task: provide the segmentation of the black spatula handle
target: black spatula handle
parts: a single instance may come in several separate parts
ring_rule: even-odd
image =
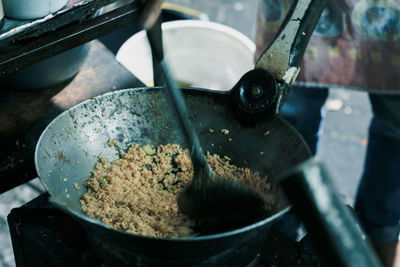
[[[191,157],[195,174],[198,173],[193,177],[201,177],[208,178],[213,177],[213,172],[207,163],[204,155],[197,135],[190,121],[183,96],[180,88],[176,85],[166,64],[164,58],[162,41],[161,20],[159,19],[151,29],[147,30],[148,39],[154,56],[155,56],[154,60],[157,61],[157,65],[159,65],[159,69],[165,83],[165,91],[167,95],[167,99],[170,101],[170,105],[175,113],[183,132],[185,139],[190,147]],[[199,182],[195,178],[193,182]]]

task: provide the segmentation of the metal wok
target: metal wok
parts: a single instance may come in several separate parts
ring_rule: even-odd
[[[126,150],[131,143],[159,145],[158,144],[176,143],[186,147],[176,120],[169,111],[169,107],[161,87],[129,89],[112,92],[86,101],[61,114],[50,123],[41,136],[36,148],[35,159],[36,168],[42,182],[50,194],[50,201],[79,221],[86,229],[90,240],[101,257],[110,265],[167,266],[241,266],[251,262],[266,241],[269,227],[278,218],[289,211],[288,207],[278,188],[272,187],[277,200],[273,216],[236,230],[213,235],[185,238],[154,238],[125,233],[111,228],[106,225],[83,214],[79,200],[82,194],[87,191],[83,184],[90,176],[99,155],[108,157],[111,161],[119,157],[118,149]],[[184,94],[191,120],[198,134],[204,150],[230,157],[234,164],[256,170],[273,178],[310,157],[309,151],[302,138],[290,125],[277,115],[260,119],[239,116],[235,106],[230,104],[231,96],[229,92],[219,92],[202,89],[184,89]],[[110,147],[107,142],[114,138],[120,143],[120,148]],[[229,136],[219,133],[222,128],[229,129]],[[215,133],[210,133],[209,128],[215,129]],[[264,157],[259,152],[265,152]]]
[[[120,149],[125,150],[132,143],[155,145],[173,143],[186,147],[180,128],[167,103],[161,87],[155,88],[130,89],[109,93],[84,102],[59,115],[45,130],[38,143],[35,156],[36,169],[41,179],[51,196],[50,201],[75,218],[87,229],[88,236],[98,253],[109,266],[125,265],[150,266],[244,266],[250,262],[261,249],[267,238],[269,228],[275,220],[290,210],[277,186],[273,186],[276,204],[270,217],[242,228],[217,234],[186,238],[157,238],[134,235],[115,230],[83,214],[79,200],[85,190],[84,183],[90,176],[99,155],[114,160],[120,155],[116,147],[109,147],[108,142],[114,138],[120,143]],[[267,49],[256,63],[255,69],[246,73],[230,91],[220,92],[203,89],[188,89],[183,91],[190,118],[200,140],[203,150],[230,157],[235,165],[244,166],[273,178],[310,157],[310,153],[301,136],[287,123],[277,115],[286,95],[288,89],[298,74],[302,57],[307,43],[323,9],[325,1],[317,0],[299,0],[291,11],[275,40]],[[218,133],[222,129],[229,129],[229,136]],[[209,132],[209,128],[215,129],[214,133]]]

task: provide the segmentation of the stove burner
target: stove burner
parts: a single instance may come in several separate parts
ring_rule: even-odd
[[[68,215],[51,206],[47,200],[49,194],[43,194],[19,208],[14,208],[8,216],[8,221],[10,229],[16,263],[17,266],[90,266],[122,266],[111,257],[108,263],[102,262],[91,245],[86,235],[85,229],[72,218]],[[299,242],[294,242],[272,228],[270,234],[269,242],[265,244],[264,248],[260,253],[247,267],[282,266],[321,266],[313,250],[307,237]]]

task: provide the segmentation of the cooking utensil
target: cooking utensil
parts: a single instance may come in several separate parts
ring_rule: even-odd
[[[49,201],[78,220],[88,230],[88,235],[100,257],[106,261],[113,260],[146,264],[150,266],[185,266],[197,264],[201,266],[223,266],[246,265],[260,250],[267,237],[269,228],[276,219],[288,212],[288,205],[277,188],[272,184],[272,192],[276,202],[271,216],[241,228],[223,233],[187,238],[157,238],[135,235],[116,230],[83,214],[79,200],[86,189],[84,184],[90,176],[99,155],[106,157],[111,161],[119,158],[119,150],[125,151],[132,143],[156,145],[161,144],[175,143],[185,147],[185,141],[177,124],[177,118],[171,113],[162,88],[137,88],[112,92],[85,101],[62,113],[50,123],[41,136],[36,148],[35,163],[39,177],[50,194]],[[270,177],[271,181],[279,174],[310,157],[310,153],[302,138],[295,129],[278,116],[271,116],[252,125],[247,125],[247,120],[239,119],[229,106],[230,95],[225,92],[212,91],[205,89],[183,89],[186,104],[192,124],[199,137],[204,150],[231,158],[234,164],[252,169]],[[120,147],[109,147],[108,142],[112,139],[116,139]],[[219,133],[223,128],[230,129],[229,136]],[[215,129],[214,133],[209,132],[210,128]],[[265,152],[263,157],[259,152]]]
[[[257,62],[254,70],[248,71],[230,91],[239,107],[246,113],[268,116],[274,112],[278,113],[284,97],[296,78],[299,71],[301,62],[306,46],[325,6],[325,1],[300,0],[292,10],[289,21],[279,33],[274,43],[265,51]],[[263,200],[261,196],[239,184],[227,183],[227,180],[217,179],[213,182],[213,175],[206,162],[197,139],[184,115],[179,113],[185,110],[184,103],[180,102],[174,106],[185,132],[186,137],[192,148],[192,159],[195,171],[201,175],[194,176],[192,184],[178,197],[179,206],[183,212],[193,218],[199,219],[224,217],[229,218],[227,221],[241,225],[241,221],[236,218],[242,218],[244,222],[249,222],[250,218],[260,218],[267,214]],[[159,60],[163,60],[161,30],[161,23],[159,23],[156,31],[152,30],[148,35],[153,53]],[[308,11],[307,18],[313,18],[307,24],[294,18],[304,17]],[[169,75],[163,75],[169,88],[173,83]],[[160,68],[164,74],[165,65],[161,63]],[[301,46],[294,41],[302,39]],[[281,49],[286,50],[287,53],[282,54]],[[207,190],[203,187],[207,183]],[[309,8],[313,3],[313,9]],[[284,40],[289,38],[289,42]],[[170,97],[174,94],[170,92]],[[175,92],[175,97],[179,96]]]
[[[223,223],[218,228],[234,229],[266,217],[268,213],[265,201],[255,190],[248,188],[232,179],[226,179],[216,176],[208,164],[205,157],[197,135],[190,122],[182,94],[172,78],[166,63],[164,60],[163,52],[161,24],[160,16],[158,20],[151,29],[147,30],[148,39],[151,47],[155,65],[154,69],[159,71],[161,76],[165,82],[165,89],[172,108],[182,130],[186,141],[190,149],[190,154],[194,172],[191,184],[178,196],[178,204],[183,213],[190,217],[203,222],[208,221],[212,221],[213,225]]]
[[[49,199],[54,205],[73,216],[87,229],[89,238],[101,257],[108,263],[115,261],[122,264],[130,264],[153,266],[244,266],[250,262],[261,248],[267,237],[272,222],[287,212],[288,208],[277,187],[273,186],[273,191],[276,201],[272,216],[238,229],[218,234],[185,238],[155,238],[135,235],[115,230],[83,214],[79,200],[85,190],[84,183],[89,177],[99,154],[112,160],[119,158],[118,150],[107,145],[110,139],[116,139],[120,144],[120,149],[125,150],[131,143],[154,144],[176,143],[184,147],[185,141],[176,125],[177,119],[165,110],[170,109],[163,96],[161,88],[131,89],[109,93],[86,101],[63,113],[50,123],[41,136],[36,149],[35,158],[36,169],[43,183],[51,195]],[[286,88],[296,74],[297,68],[287,68],[296,58],[288,55],[283,74],[273,68],[268,71],[277,77],[277,94],[268,106],[257,104],[261,97],[265,96],[264,89],[256,86],[245,86],[253,84],[251,79],[242,86],[236,86],[234,92],[211,92],[206,89],[183,90],[190,119],[204,149],[212,153],[223,154],[231,158],[233,164],[244,166],[270,176],[272,180],[284,171],[308,158],[310,154],[301,136],[278,116],[269,111],[279,111]],[[290,13],[282,31],[296,36],[281,36],[275,42],[288,40],[293,42],[282,47],[282,53],[292,53],[300,56],[303,36],[300,29],[308,29],[305,25],[311,21],[315,23],[312,10],[319,1],[305,1],[300,0],[295,9]],[[211,133],[208,128],[221,129],[229,129],[229,137],[217,132]],[[260,63],[261,72],[265,73],[265,66]],[[268,111],[270,116],[262,116]],[[288,24],[292,29],[286,31]],[[249,102],[246,96],[251,97]]]

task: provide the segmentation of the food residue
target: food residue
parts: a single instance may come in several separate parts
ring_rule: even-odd
[[[221,133],[227,135],[229,134],[229,130],[225,129],[223,129],[222,128]]]
[[[76,183],[73,183],[73,186],[75,190],[79,190],[80,188],[78,184],[79,183],[74,182]]]

